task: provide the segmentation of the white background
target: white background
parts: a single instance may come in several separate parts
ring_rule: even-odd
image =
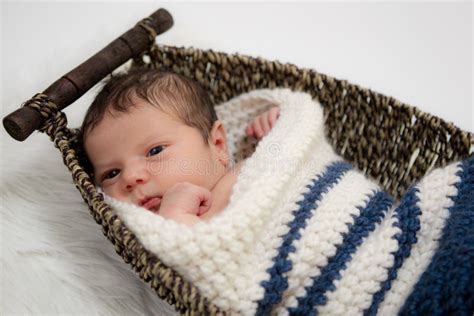
[[[167,8],[174,17],[175,26],[159,38],[159,42],[170,45],[195,47],[231,53],[235,52],[293,63],[301,67],[313,68],[325,74],[352,82],[396,98],[472,132],[474,128],[472,86],[472,3],[427,3],[342,2],[332,3],[284,3],[280,2],[248,3],[151,2],[119,3],[109,1],[104,3],[6,2],[1,3],[1,112],[4,116],[102,48],[142,19],[160,7]],[[123,264],[91,218],[62,163],[60,155],[44,135],[36,133],[23,143],[11,140],[2,129],[1,210],[1,266],[0,297],[2,314],[130,314],[157,313],[152,292],[150,301],[141,302],[143,285],[132,281],[136,278],[127,265]],[[78,126],[95,91],[91,91],[66,110],[71,126]]]
[[[35,93],[40,91],[134,25],[134,23],[159,7],[167,8],[174,16],[175,26],[158,39],[163,44],[207,48],[231,53],[236,52],[294,63],[299,66],[313,68],[328,75],[349,81],[391,96],[451,122],[466,130],[473,131],[472,78],[472,3],[420,2],[413,3],[353,2],[324,3],[320,2],[287,3],[277,2],[251,3],[185,2],[177,3],[157,2],[117,3],[109,1],[105,3],[86,2],[78,3],[40,2],[4,3],[2,13],[2,104],[4,113],[16,107]],[[94,94],[90,93],[75,104],[69,112],[82,112],[70,122],[78,126],[82,115]]]

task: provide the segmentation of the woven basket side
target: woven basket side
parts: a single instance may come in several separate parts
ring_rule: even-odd
[[[327,136],[336,151],[370,177],[376,180],[388,192],[397,198],[403,195],[410,185],[418,180],[431,169],[469,156],[474,144],[474,135],[461,130],[452,124],[405,104],[395,99],[328,76],[309,69],[301,69],[292,64],[286,64],[237,54],[233,55],[206,50],[166,46],[154,47],[147,53],[152,62],[143,66],[174,71],[196,80],[209,92],[214,103],[220,103],[240,94],[259,88],[284,87],[309,93],[323,104]]]

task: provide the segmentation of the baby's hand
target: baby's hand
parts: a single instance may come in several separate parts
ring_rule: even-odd
[[[280,111],[279,107],[274,107],[269,110],[261,114],[254,119],[247,127],[245,131],[248,136],[254,136],[259,139],[263,137],[268,134],[268,133],[273,127],[279,116],[279,111]]]
[[[212,199],[212,194],[208,189],[186,182],[180,182],[171,187],[164,193],[158,213],[159,214],[167,218],[176,218],[176,217],[184,214],[200,216],[208,211],[211,205]]]

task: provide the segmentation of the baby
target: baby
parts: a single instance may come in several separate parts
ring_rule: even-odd
[[[138,69],[125,74],[116,75],[110,79],[98,94],[87,112],[81,128],[81,138],[96,185],[100,186],[104,193],[118,200],[138,205],[164,217],[189,225],[211,218],[227,206],[232,189],[242,166],[242,162],[232,165],[228,151],[224,126],[218,119],[213,106],[207,94],[198,83],[176,73],[145,69]],[[268,133],[275,123],[279,114],[279,108],[275,107],[253,119],[246,129],[246,134],[260,139]]]

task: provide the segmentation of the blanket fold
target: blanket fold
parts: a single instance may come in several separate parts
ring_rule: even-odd
[[[251,154],[244,162],[227,207],[215,217],[191,227],[164,218],[145,209],[105,197],[109,203],[146,248],[192,283],[215,305],[234,314],[249,315],[300,315],[325,314],[338,315],[371,314],[390,315],[398,313],[427,312],[446,312],[446,308],[469,311],[474,304],[460,297],[470,285],[459,280],[472,280],[474,249],[472,228],[474,213],[472,206],[474,174],[473,159],[434,170],[415,186],[398,202],[336,154],[325,138],[323,108],[309,94],[282,89],[269,90],[265,89],[244,94],[216,107],[217,114],[226,127],[230,152],[237,161]],[[255,116],[274,105],[280,106],[280,117],[271,132],[260,141],[252,154],[244,135],[245,125]],[[442,273],[451,273],[452,279],[443,278],[453,287],[440,291],[428,290],[435,277]],[[453,257],[464,256],[447,272],[443,270],[447,263],[441,251],[448,251]],[[448,307],[444,301],[449,298],[453,303]],[[456,253],[456,245],[463,248]]]

